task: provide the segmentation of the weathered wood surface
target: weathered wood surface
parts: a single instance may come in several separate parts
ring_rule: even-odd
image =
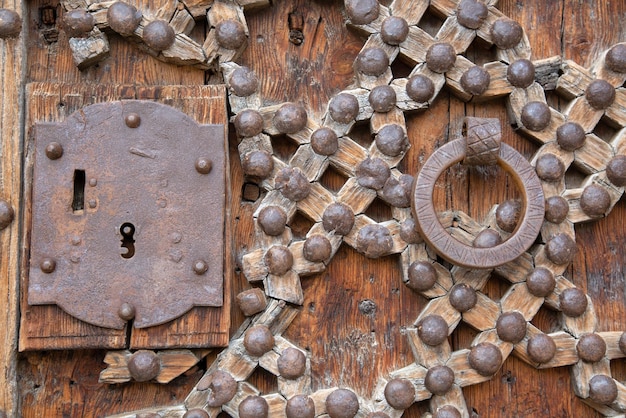
[[[22,34],[18,38],[0,40],[0,198],[10,204],[15,212],[15,220],[5,229],[0,232],[0,307],[0,381],[0,410],[10,416],[16,414],[18,409],[17,368],[17,324],[19,312],[18,295],[19,260],[21,253],[20,238],[21,224],[19,220],[21,212],[20,202],[21,198],[22,136],[21,126],[24,114],[22,85],[24,75],[23,71],[25,62],[24,49],[24,38]],[[0,7],[12,10],[21,15],[24,13],[22,0],[1,0]]]
[[[303,280],[304,308],[285,334],[290,341],[310,350],[314,389],[347,386],[369,398],[379,377],[412,362],[411,348],[404,330],[427,303],[403,285],[397,255],[370,261],[344,245],[324,272]],[[264,97],[277,101],[301,100],[321,114],[329,97],[352,82],[352,62],[363,41],[344,29],[340,3],[297,1],[281,2],[247,16],[252,41],[239,63],[252,67],[260,77]],[[96,383],[104,352],[25,353],[19,364],[22,416],[98,416],[159,405],[180,404],[201,374],[193,372],[164,387],[151,384],[131,384],[112,388]],[[504,15],[512,16],[526,28],[534,59],[562,55],[588,68],[599,52],[626,37],[622,27],[626,6],[616,2],[563,0],[526,2],[520,7],[512,0],[501,0],[499,6]],[[111,58],[81,74],[74,68],[66,41],[47,45],[36,20],[43,2],[29,2],[30,16],[28,81],[59,81],[75,83],[203,84],[204,73],[190,68],[179,68],[158,62],[116,37],[111,37]],[[495,377],[482,384],[462,389],[470,412],[481,417],[517,416],[599,416],[596,412],[573,395],[568,368],[537,370],[510,356]],[[620,201],[606,219],[575,226],[579,252],[572,266],[564,274],[590,295],[597,313],[599,331],[626,329],[626,301],[624,296],[626,255],[623,245],[626,208]],[[413,145],[403,164],[403,170],[414,174],[425,158],[448,137],[460,131],[463,115],[508,118],[502,101],[481,105],[462,102],[443,92],[427,112],[407,117],[407,126]],[[464,210],[476,220],[485,217],[493,204],[517,195],[503,173],[455,168],[439,180],[435,195],[438,209]],[[239,199],[244,181],[234,140],[231,147],[233,245],[238,255],[246,252],[254,237],[255,203]],[[295,11],[305,16],[304,43],[298,47],[288,42],[287,14]],[[503,140],[530,158],[538,146],[504,126]],[[454,351],[467,347],[477,333],[463,324],[452,336],[451,344]],[[264,393],[276,391],[277,381],[270,373],[256,372],[251,381]],[[556,315],[543,307],[532,323],[547,333],[556,327]],[[484,290],[488,297],[500,299],[510,286],[493,279]],[[390,219],[388,206],[376,203],[365,214],[375,220]],[[322,176],[322,183],[337,191],[346,179],[332,171]],[[300,216],[291,224],[293,235],[302,237],[312,224]],[[612,361],[612,374],[618,381],[626,380],[626,365],[623,359]],[[249,286],[241,273],[233,273],[233,294]],[[404,416],[418,417],[426,405],[417,403]],[[470,59],[479,62],[485,51],[473,48]],[[244,317],[233,308],[233,331]],[[581,177],[573,169],[567,180],[573,184]],[[558,108],[558,99],[552,97],[550,104]],[[371,304],[361,305],[362,300],[374,301],[374,311]],[[364,147],[369,144],[368,134],[363,135]],[[408,70],[397,66],[396,71],[406,74]],[[3,245],[2,266],[6,265]]]

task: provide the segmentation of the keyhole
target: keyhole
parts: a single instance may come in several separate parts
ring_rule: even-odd
[[[125,253],[121,253],[121,256],[126,259],[132,258],[135,253],[135,247],[134,245],[135,241],[133,237],[135,230],[135,226],[131,223],[123,223],[120,228],[120,232],[122,236],[121,247],[127,250]]]

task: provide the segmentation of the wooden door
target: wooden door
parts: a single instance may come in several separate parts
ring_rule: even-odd
[[[64,102],[56,90],[38,111],[45,115],[65,112],[59,106],[81,107],[95,97],[120,95],[101,86],[131,86],[144,97],[183,107],[186,96],[200,97],[193,87],[223,83],[222,75],[190,66],[161,62],[118,35],[109,35],[110,57],[81,71],[73,64],[67,37],[59,24],[65,11],[57,1],[29,0],[22,3],[5,0],[1,5],[22,15],[25,26],[18,38],[0,40],[2,126],[0,197],[15,209],[14,221],[0,233],[0,281],[5,309],[0,309],[5,342],[0,350],[2,368],[1,406],[7,416],[42,417],[104,416],[160,407],[174,417],[184,415],[184,401],[215,362],[220,349],[168,384],[148,383],[105,384],[98,381],[106,351],[101,349],[17,352],[19,316],[28,314],[28,306],[19,304],[19,282],[30,255],[23,250],[28,235],[24,194],[23,157],[29,152],[27,95],[45,93],[42,86],[54,83],[71,87],[76,103]],[[563,270],[562,286],[569,282],[588,294],[598,324],[573,324],[553,308],[560,306],[555,292],[530,321],[534,329],[553,334],[565,329],[562,367],[535,368],[524,362],[525,350],[516,348],[493,376],[448,393],[463,394],[467,416],[477,417],[601,416],[625,405],[626,364],[617,342],[626,327],[625,269],[626,206],[621,198],[604,218],[575,224],[576,256]],[[384,403],[384,384],[399,370],[416,365],[416,319],[427,309],[435,309],[431,296],[424,297],[402,283],[407,262],[398,251],[377,258],[365,257],[346,239],[329,262],[301,280],[302,295],[285,304],[270,296],[270,307],[282,312],[277,323],[289,323],[279,340],[305,350],[310,368],[310,391],[315,394],[319,414],[331,388],[348,388],[359,397],[362,417],[374,408],[376,396]],[[322,121],[329,101],[339,93],[355,86],[355,61],[371,28],[348,29],[343,2],[292,0],[244,10],[249,34],[246,48],[236,62],[255,71],[259,81],[258,93],[263,107],[297,101],[307,109],[309,120]],[[621,2],[529,1],[500,0],[495,7],[523,26],[541,84],[552,109],[566,114],[577,97],[572,89],[590,82],[586,73],[614,43],[625,42],[626,5]],[[525,135],[509,126],[516,116],[507,112],[506,97],[472,101],[458,84],[449,83],[426,110],[404,112],[410,148],[398,166],[399,172],[415,175],[435,149],[461,134],[464,116],[499,118],[502,122],[503,140],[530,160],[541,144],[540,134]],[[227,244],[233,258],[226,286],[233,298],[249,288],[269,288],[250,281],[245,256],[260,248],[255,218],[268,193],[242,170],[238,137],[231,123],[229,148],[231,188],[229,225],[233,239]],[[487,218],[494,205],[519,196],[506,174],[497,170],[454,167],[436,183],[436,209],[467,213],[449,218],[468,227]],[[581,334],[594,331],[605,339],[608,349],[593,374],[611,374],[618,384],[619,399],[610,406],[591,407],[574,393],[588,390],[590,363],[578,361],[575,346]],[[421,2],[395,2],[394,14],[420,16],[417,27],[434,37],[445,23],[445,10],[455,10],[457,1],[431,1],[437,5],[421,9]],[[487,276],[477,306],[493,329],[500,303],[515,285],[501,272]],[[274,394],[285,384],[272,366],[255,368],[245,380],[271,403],[273,415],[281,416],[285,400]],[[623,154],[618,142],[624,90],[620,85],[613,114],[606,114],[591,130],[604,144],[611,143]],[[330,165],[315,183],[334,196],[350,181],[349,169]],[[467,350],[480,332],[471,320],[462,321],[448,339],[451,352]],[[316,222],[301,209],[288,222],[294,242],[303,242]],[[496,60],[496,49],[478,41],[470,43],[464,57],[480,65]],[[277,161],[288,162],[299,147],[284,135],[272,135],[271,148]],[[378,224],[394,218],[395,211],[381,198],[375,198],[362,213]],[[237,340],[249,322],[235,302],[230,309],[230,338]],[[566,189],[577,189],[594,168],[572,165],[565,175]],[[359,124],[349,133],[361,150],[370,148],[373,138],[368,124]],[[420,395],[402,416],[417,417],[431,412],[430,395]],[[405,58],[390,65],[393,78],[407,78],[415,63]],[[190,38],[203,40],[208,30],[206,20],[199,17]],[[169,1],[151,0],[137,3],[140,9],[157,10],[169,5]],[[231,116],[242,109],[233,99],[230,104]],[[447,272],[452,266],[430,254]],[[606,147],[599,142],[594,155],[602,155]],[[458,380],[468,367],[454,368]],[[558,76],[565,92],[555,93]],[[181,94],[168,86],[186,85]],[[317,205],[327,205],[322,192]],[[225,410],[236,416],[237,405]],[[205,326],[200,318],[192,326]],[[437,313],[450,315],[450,308]]]

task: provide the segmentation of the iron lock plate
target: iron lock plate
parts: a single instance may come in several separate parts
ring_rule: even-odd
[[[42,123],[35,126],[31,251],[28,287],[28,303],[32,305],[55,304],[74,317],[97,326],[120,329],[132,318],[134,327],[143,328],[165,323],[180,316],[195,306],[223,306],[223,291],[226,157],[224,125],[200,125],[183,113],[166,105],[148,101],[129,100],[97,104],[85,107],[71,115],[63,123]]]

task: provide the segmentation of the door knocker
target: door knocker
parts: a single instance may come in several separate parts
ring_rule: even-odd
[[[424,240],[444,258],[455,265],[470,268],[492,268],[503,265],[516,259],[531,247],[540,231],[544,220],[544,195],[540,181],[534,169],[526,159],[508,145],[500,143],[500,127],[498,119],[465,118],[467,137],[452,141],[440,147],[425,163],[417,176],[412,197],[415,224]],[[512,175],[522,192],[523,213],[513,234],[505,242],[484,248],[463,244],[451,236],[439,222],[433,203],[433,193],[437,179],[450,166],[462,160],[467,164],[481,165],[497,163]]]

